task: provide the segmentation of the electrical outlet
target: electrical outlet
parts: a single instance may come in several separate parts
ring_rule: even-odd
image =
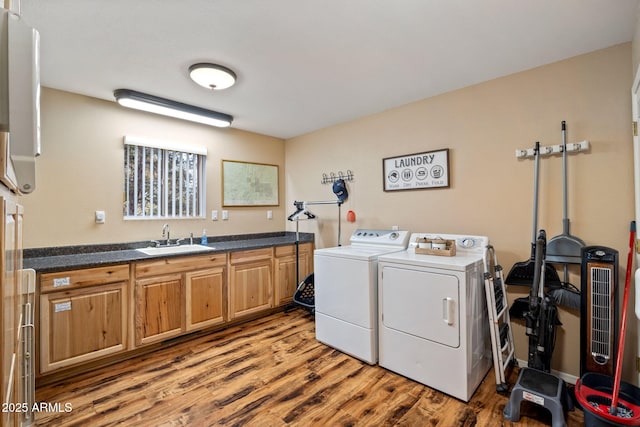
[[[222,213],[222,219],[224,220],[228,220],[229,218],[229,214],[228,210],[223,210]]]
[[[217,221],[218,219],[218,211],[216,210],[212,210],[211,213],[211,218],[213,221]]]
[[[273,218],[273,212],[272,210],[268,210],[267,213],[267,219],[272,220]]]
[[[95,223],[98,224],[104,224],[106,220],[105,215],[105,211],[95,211]]]

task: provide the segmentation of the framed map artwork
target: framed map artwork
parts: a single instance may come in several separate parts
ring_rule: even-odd
[[[279,171],[276,165],[227,160],[222,160],[222,177],[223,207],[244,206],[275,206],[279,205],[278,177]]]

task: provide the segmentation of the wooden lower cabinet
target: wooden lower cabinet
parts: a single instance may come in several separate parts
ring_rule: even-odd
[[[183,279],[181,274],[174,274],[138,280],[136,282],[136,344],[146,344],[159,341],[176,336],[182,333],[184,329],[183,314]]]
[[[229,320],[266,310],[273,307],[273,248],[234,252],[230,254],[229,271]]]
[[[304,243],[299,245],[299,270],[297,278],[295,245],[222,253],[150,259],[129,264],[43,274],[39,276],[39,361],[39,371],[41,375],[133,350],[137,347],[159,342],[185,334],[264,312],[276,306],[290,302],[299,282],[312,272],[313,243]]]
[[[307,277],[313,270],[313,243],[304,243],[299,245],[297,258],[295,245],[280,246],[275,248],[274,269],[275,305],[278,306],[290,303],[299,283]]]
[[[134,271],[136,275],[135,298],[135,345],[138,346],[161,341],[186,333],[223,323],[226,319],[225,312],[227,254],[218,253],[211,255],[176,257],[143,261],[135,264]]]
[[[129,270],[128,266],[90,269],[42,275],[41,281],[40,310],[40,372],[44,373],[57,369],[89,361],[126,350],[127,334],[128,288]]]
[[[185,273],[186,302],[186,329],[188,332],[206,327],[218,325],[226,321],[225,311],[226,305],[226,278],[226,267],[217,267],[215,268]]]

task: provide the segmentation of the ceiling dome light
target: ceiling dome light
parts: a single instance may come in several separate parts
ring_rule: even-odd
[[[215,90],[221,90],[233,86],[236,80],[236,76],[233,71],[225,67],[216,64],[206,63],[198,63],[189,67],[189,73],[192,80],[198,84],[208,89]]]

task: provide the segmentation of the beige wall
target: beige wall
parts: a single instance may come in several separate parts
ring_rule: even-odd
[[[218,129],[123,108],[115,103],[45,88],[42,94],[42,154],[37,160],[36,192],[22,198],[26,211],[25,247],[40,247],[82,244],[121,242],[161,238],[161,227],[166,221],[170,224],[172,237],[186,237],[192,232],[198,238],[205,227],[209,235],[220,235],[275,231],[283,231],[287,212],[284,206],[284,142],[278,139],[233,129]],[[172,141],[183,141],[208,148],[206,210],[208,218],[200,220],[138,221],[124,221],[122,212],[123,192],[123,139],[125,135]],[[242,208],[229,208],[229,221],[210,221],[211,209],[222,210],[221,189],[221,159],[239,160],[279,165],[281,206]],[[94,217],[95,210],[105,210],[106,224],[95,224]],[[267,210],[273,210],[273,220],[267,220]]]
[[[515,262],[529,259],[532,231],[533,160],[516,160],[515,149],[532,147],[538,139],[543,146],[561,144],[561,120],[567,120],[568,142],[590,140],[590,152],[570,155],[568,160],[570,232],[590,245],[599,244],[617,249],[620,254],[620,272],[623,279],[627,256],[629,223],[634,217],[633,170],[630,99],[630,89],[632,81],[631,44],[627,43],[441,95],[286,141],[286,169],[287,203],[291,211],[293,200],[329,200],[334,198],[331,187],[320,183],[322,173],[352,170],[356,180],[349,184],[350,197],[343,207],[342,244],[346,243],[354,228],[389,228],[394,225],[413,231],[488,235],[497,250],[499,260],[507,272]],[[382,158],[444,148],[450,149],[450,188],[386,193],[382,190]],[[562,190],[561,155],[541,160],[539,228],[546,229],[549,238],[562,232]],[[579,312],[562,310],[553,368],[579,376]],[[315,232],[318,248],[337,244],[337,207],[318,206],[313,209],[319,220],[300,223],[301,231]],[[633,326],[626,339],[630,344],[625,363],[625,378],[633,379],[631,368],[635,353],[636,333]],[[517,357],[526,361],[527,345],[524,328],[515,326]],[[529,290],[509,287],[510,297],[525,296]],[[344,220],[347,210],[355,210],[357,223],[348,223]],[[580,286],[577,268],[572,267],[571,281]]]

